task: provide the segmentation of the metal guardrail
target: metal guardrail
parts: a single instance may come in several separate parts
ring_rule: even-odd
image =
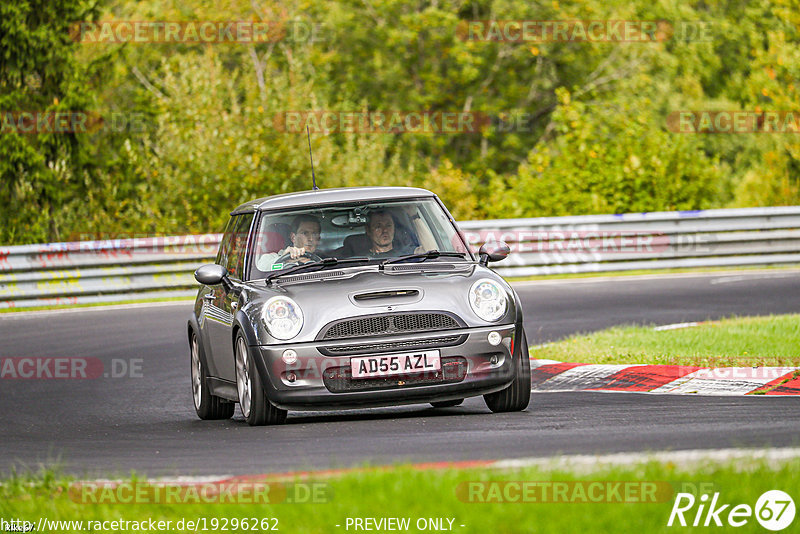
[[[643,213],[481,221],[472,221],[460,224],[471,243],[489,239],[503,239],[511,245],[512,253],[496,270],[504,276],[529,276],[549,274],[607,272],[624,270],[765,265],[800,263],[800,206]]]
[[[782,207],[533,218],[461,222],[459,226],[475,250],[486,240],[505,240],[513,251],[504,262],[494,265],[503,276],[531,276],[548,274],[606,272],[623,270],[789,264],[800,263],[800,206]],[[198,287],[191,273],[200,265],[214,260],[221,237],[218,233],[195,236],[176,236],[156,238],[139,238],[0,247],[0,308],[29,307],[195,296]]]
[[[197,293],[197,283],[193,277],[194,270],[200,265],[214,261],[222,234],[205,234],[196,236],[175,236],[117,239],[0,247],[0,308],[33,307],[141,300],[158,298],[191,297]]]

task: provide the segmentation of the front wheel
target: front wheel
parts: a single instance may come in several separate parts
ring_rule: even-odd
[[[205,420],[211,420],[228,419],[233,415],[235,408],[235,404],[218,397],[211,394],[207,385],[207,374],[206,369],[199,355],[199,347],[196,333],[192,332],[190,340],[191,362],[191,370],[192,390],[195,409],[199,418]]]
[[[236,381],[241,412],[249,425],[256,426],[280,424],[284,422],[288,412],[278,408],[271,404],[267,398],[262,385],[260,376],[249,353],[243,336],[239,334],[236,339],[235,352]]]
[[[512,383],[503,390],[493,393],[484,395],[484,400],[491,411],[496,413],[503,412],[521,411],[528,407],[531,393],[531,373],[528,346],[524,330],[523,329],[513,355],[515,362],[515,377]]]

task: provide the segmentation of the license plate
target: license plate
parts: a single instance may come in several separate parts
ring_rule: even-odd
[[[429,350],[409,353],[351,358],[351,370],[353,378],[365,378],[408,374],[442,370],[439,350]]]

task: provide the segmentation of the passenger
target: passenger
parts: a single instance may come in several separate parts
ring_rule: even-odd
[[[421,246],[414,250],[413,246],[400,247],[395,241],[395,224],[394,219],[390,212],[386,210],[377,210],[369,213],[365,229],[365,233],[368,239],[368,244],[369,248],[367,255],[371,257],[394,257],[423,251]]]
[[[394,244],[395,225],[392,217],[390,213],[384,210],[374,211],[369,213],[366,225],[365,232],[369,241],[369,248],[368,255],[375,256],[385,255],[392,252]]]

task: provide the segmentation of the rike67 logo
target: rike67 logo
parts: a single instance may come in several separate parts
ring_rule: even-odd
[[[714,493],[709,502],[709,494],[702,494],[698,500],[692,493],[677,493],[667,526],[718,526],[741,527],[748,523],[753,515],[761,526],[772,531],[780,531],[788,527],[794,520],[796,511],[793,499],[785,492],[778,490],[771,490],[764,493],[758,498],[754,508],[747,504],[734,505],[720,502],[720,492]]]

